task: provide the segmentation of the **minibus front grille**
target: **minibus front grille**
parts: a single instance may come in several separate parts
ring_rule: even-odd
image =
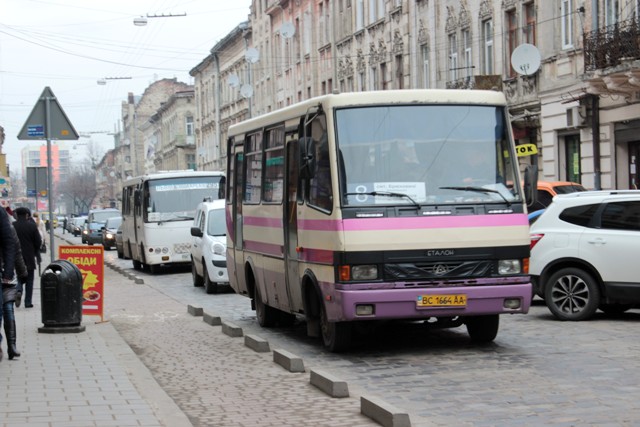
[[[481,260],[479,261],[446,261],[411,263],[385,264],[384,269],[384,280],[388,281],[407,280],[435,280],[465,278],[486,277],[491,276],[493,272],[493,261]]]

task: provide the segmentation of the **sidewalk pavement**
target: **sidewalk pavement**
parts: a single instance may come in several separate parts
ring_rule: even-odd
[[[81,325],[86,326],[85,332],[56,334],[39,333],[37,329],[41,327],[40,281],[37,270],[34,285],[33,308],[25,308],[23,304],[16,309],[17,335],[17,346],[22,356],[11,361],[7,358],[5,335],[2,329],[4,358],[0,364],[1,382],[6,385],[0,392],[0,426],[5,427],[27,426],[31,427],[114,426],[192,426],[190,422],[169,396],[159,387],[149,371],[119,335],[111,322],[96,323],[99,317],[83,317]],[[106,281],[120,280],[116,274],[109,274],[109,269],[105,268]],[[50,252],[42,260],[42,272],[50,263]]]
[[[34,308],[16,307],[19,358],[8,361],[4,339],[2,345],[5,356],[0,365],[0,373],[6,386],[0,392],[0,427],[145,426],[350,426],[373,426],[380,425],[360,413],[359,397],[333,398],[309,383],[309,372],[293,373],[274,363],[272,353],[259,353],[244,345],[242,340],[223,333],[220,326],[213,326],[188,313],[188,308],[148,285],[139,285],[105,265],[105,322],[94,316],[83,316],[84,332],[56,334],[38,333],[41,326],[40,277],[34,281]],[[43,271],[50,262],[48,253],[42,263]],[[66,244],[58,238],[56,244]]]

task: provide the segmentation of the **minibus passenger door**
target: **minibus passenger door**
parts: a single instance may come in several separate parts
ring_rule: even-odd
[[[302,301],[300,283],[297,246],[298,248],[297,210],[298,206],[299,172],[299,143],[294,134],[288,134],[285,136],[286,142],[286,168],[285,175],[287,192],[286,193],[283,222],[285,230],[284,229],[285,247],[285,265],[287,286],[291,312],[301,312],[302,308]]]

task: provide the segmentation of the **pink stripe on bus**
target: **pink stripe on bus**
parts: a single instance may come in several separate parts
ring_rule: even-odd
[[[244,243],[245,250],[251,251],[273,256],[279,257],[283,257],[283,246],[250,240],[245,240]]]
[[[424,229],[481,227],[500,226],[518,226],[529,225],[525,214],[497,214],[495,215],[478,215],[456,216],[428,217],[376,218],[371,218],[336,220],[298,220],[298,229],[321,231],[370,231]]]
[[[276,218],[271,218],[251,216],[244,216],[243,223],[244,225],[264,227],[278,228],[282,228],[282,219]]]

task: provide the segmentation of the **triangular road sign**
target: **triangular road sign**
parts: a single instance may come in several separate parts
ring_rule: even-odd
[[[41,140],[45,139],[60,140],[78,140],[79,136],[58,102],[57,99],[49,87],[45,87],[43,92],[18,135],[18,140]],[[47,127],[47,102],[49,106],[49,130]]]

